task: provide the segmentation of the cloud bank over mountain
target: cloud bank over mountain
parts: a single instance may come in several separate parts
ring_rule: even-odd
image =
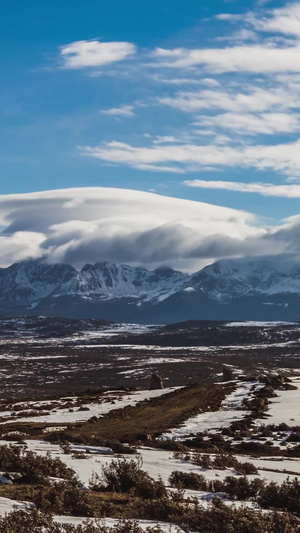
[[[0,248],[1,266],[6,266],[14,262],[30,258],[46,257],[49,262],[65,262],[80,266],[88,262],[105,261],[152,267],[164,265],[185,270],[195,270],[219,258],[244,256],[251,254],[263,255],[289,252],[300,253],[299,236],[300,216],[291,217],[276,227],[269,227],[250,213],[203,203],[132,190],[99,187],[65,189],[32,193],[0,196],[0,223],[2,227],[0,238]]]

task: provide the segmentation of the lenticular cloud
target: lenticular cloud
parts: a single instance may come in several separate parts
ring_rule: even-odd
[[[99,187],[92,188],[67,189],[24,194],[0,196],[0,223],[3,228],[0,239],[0,254],[2,266],[7,266],[13,262],[33,257],[43,257],[52,262],[66,262],[79,266],[88,262],[104,261],[145,265],[152,268],[163,264],[189,271],[220,257],[294,251],[299,220],[294,218],[275,230],[259,227],[255,216],[246,212],[193,201],[178,199],[140,191]]]

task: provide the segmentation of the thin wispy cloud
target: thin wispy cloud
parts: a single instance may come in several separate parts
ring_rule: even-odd
[[[153,56],[159,60],[159,65],[164,68],[185,68],[199,66],[203,66],[207,72],[220,73],[235,73],[233,72],[268,74],[284,72],[300,72],[299,56],[300,54],[300,45],[285,47],[271,47],[262,44],[256,45],[238,46],[224,48],[206,49],[190,49],[182,48],[172,50],[157,48]]]
[[[134,106],[130,105],[121,105],[120,107],[116,107],[108,109],[104,109],[100,111],[102,114],[109,115],[117,117],[132,117],[135,115],[134,110]]]
[[[250,193],[255,193],[264,196],[287,198],[300,198],[300,185],[290,185],[286,184],[282,185],[277,185],[269,183],[257,183],[255,182],[247,183],[228,181],[221,181],[199,180],[186,180],[182,183],[189,187],[194,187],[203,189],[224,190],[235,192]]]
[[[252,12],[240,14],[221,13],[215,18],[232,28],[227,35],[215,37],[216,47],[186,47],[162,48],[137,53],[136,60],[147,75],[162,88],[156,90],[156,96],[144,101],[144,105],[158,113],[160,107],[165,114],[156,135],[141,138],[136,144],[114,137],[108,141],[103,141],[96,145],[79,146],[80,155],[98,160],[104,164],[120,165],[150,172],[192,173],[219,169],[244,168],[275,173],[283,179],[297,179],[300,175],[299,143],[300,121],[300,33],[297,21],[300,17],[300,4],[296,3],[280,9],[269,9],[261,5],[258,13]],[[133,104],[115,106],[101,112],[115,116],[132,116]],[[182,126],[177,130],[169,127],[167,111],[180,119]]]
[[[214,144],[205,145],[191,144],[171,144],[160,146],[154,145],[139,147],[115,141],[93,147],[87,146],[80,148],[82,155],[100,160],[107,163],[117,163],[127,165],[134,168],[142,168],[142,165],[159,165],[159,169],[163,170],[166,165],[169,172],[170,164],[174,165],[174,171],[183,172],[194,172],[207,167],[217,168],[222,167],[234,167],[255,168],[259,170],[271,169],[279,173],[288,175],[292,174],[300,176],[300,140],[288,144],[244,146],[233,147],[226,145],[221,146]]]
[[[163,68],[183,69],[202,65],[207,70],[215,73],[234,72],[259,73],[263,74],[281,72],[299,72],[299,58],[300,46],[299,42],[300,32],[300,6],[297,2],[279,9],[266,10],[264,16],[258,16],[253,12],[240,15],[223,13],[216,16],[218,20],[232,22],[239,25],[238,29],[228,35],[215,39],[219,43],[227,40],[236,41],[237,45],[212,48],[177,48],[169,49],[157,47],[153,54]],[[276,34],[282,37],[276,39]]]
[[[172,97],[159,98],[158,102],[163,105],[169,106],[185,112],[195,112],[207,109],[213,109],[239,112],[243,113],[248,112],[260,112],[277,109],[289,109],[299,107],[299,95],[298,90],[293,93],[282,87],[263,88],[251,86],[242,90],[233,90],[229,88],[228,91],[222,90],[184,91],[178,92]]]
[[[300,131],[300,114],[278,113],[263,113],[259,114],[249,113],[240,114],[236,113],[222,113],[212,116],[200,117],[194,124],[199,126],[227,130],[243,135],[247,134],[254,135],[260,134],[271,135],[278,133],[292,133]]]

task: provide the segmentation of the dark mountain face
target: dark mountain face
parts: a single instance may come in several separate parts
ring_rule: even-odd
[[[275,257],[263,257],[221,261],[206,267],[195,274],[189,275],[167,268],[151,271],[141,267],[105,263],[87,264],[79,271],[70,265],[64,264],[51,265],[39,260],[25,261],[0,270],[0,315],[32,315],[59,316],[73,318],[102,318],[108,320],[123,322],[154,323],[167,323],[193,319],[210,320],[300,320],[300,266],[297,258],[289,255]]]

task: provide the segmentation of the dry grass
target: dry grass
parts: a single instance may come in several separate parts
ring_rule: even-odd
[[[113,411],[93,422],[87,422],[79,425],[68,432],[75,437],[83,434],[86,436],[101,437],[105,439],[115,439],[123,441],[134,442],[139,440],[150,439],[172,428],[177,426],[188,418],[197,414],[202,411],[210,410],[214,411],[219,409],[222,401],[232,389],[232,385],[198,384],[180,389],[166,395],[141,402],[135,406],[129,406],[125,408]]]
[[[233,384],[224,385],[218,384],[204,383],[184,387],[165,395],[140,402],[136,405],[114,410],[99,418],[81,423],[65,424],[67,433],[71,441],[82,440],[87,443],[99,438],[109,440],[125,441],[132,443],[142,440],[151,439],[168,430],[179,425],[188,418],[202,412],[209,410],[215,411],[219,409],[222,401],[234,388]],[[31,438],[45,438],[44,429],[50,426],[54,428],[57,424],[37,423],[33,420],[29,422],[14,422],[8,423],[1,429],[6,432],[20,431]]]

